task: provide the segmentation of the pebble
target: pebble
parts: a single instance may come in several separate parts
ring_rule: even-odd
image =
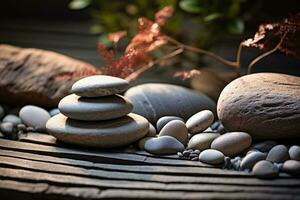
[[[242,160],[240,166],[241,170],[243,170],[247,169],[251,170],[256,163],[261,160],[264,160],[266,158],[266,154],[265,154],[261,152],[253,152],[251,153],[246,155]]]
[[[230,157],[225,156],[224,159],[224,163],[222,167],[224,169],[230,169],[232,164],[231,161]]]
[[[266,159],[267,160],[272,162],[281,163],[289,159],[289,153],[287,147],[284,145],[277,145],[273,147],[269,152]]]
[[[145,146],[146,141],[154,137],[147,137],[147,136],[143,138],[138,141],[138,146],[140,150],[145,150],[144,146]]]
[[[289,153],[290,159],[300,161],[300,147],[296,145],[294,145],[289,148]]]
[[[184,147],[184,145],[175,138],[171,136],[160,136],[162,137],[154,138],[150,139],[146,141],[145,146],[145,150],[150,153],[158,155],[166,155],[175,154],[178,152],[179,152],[183,151]]]
[[[186,125],[189,131],[189,133],[194,134],[199,133],[205,130],[206,129],[213,123],[214,119],[214,114],[209,110],[203,110],[197,113],[192,116],[187,120]]]
[[[212,149],[209,149],[202,151],[199,156],[199,161],[209,164],[215,165],[220,164],[224,162],[224,154],[221,152],[217,150]]]
[[[15,140],[18,138],[17,131],[17,130],[13,123],[9,122],[2,122],[0,126],[0,129],[1,131],[7,138]]]
[[[188,148],[195,149],[202,150],[200,151],[210,148],[210,146],[213,140],[220,136],[220,134],[218,133],[200,133],[195,135],[189,140],[188,145],[187,149]]]
[[[267,152],[271,150],[277,143],[275,141],[271,140],[266,140],[268,141],[265,141],[253,144],[252,147],[254,149],[258,150],[262,152]]]
[[[17,127],[17,129],[20,131],[27,132],[27,128],[26,125],[21,123],[22,124],[18,124]]]
[[[104,148],[119,147],[130,144],[144,137],[147,133],[149,129],[149,124],[147,120],[143,117],[136,114],[131,113],[124,117],[112,120],[98,121],[85,121],[73,120],[68,118],[62,114],[58,114],[54,116],[48,121],[46,126],[48,132],[59,140],[68,143],[78,145],[96,147]]]
[[[25,125],[40,129],[44,129],[46,128],[46,124],[47,122],[50,118],[51,117],[49,113],[44,109],[43,108],[31,105],[27,105],[27,106],[22,107],[20,111],[19,110],[19,115],[21,120]]]
[[[81,97],[75,94],[71,94],[63,98],[59,103],[58,107],[61,113],[68,117],[72,119],[82,120],[86,121],[103,120],[115,119],[124,116],[128,114],[132,111],[133,107],[132,105],[126,98],[119,95],[112,95],[110,96],[89,98],[85,97]]]
[[[185,127],[185,123],[180,120],[172,120],[163,127],[160,132],[158,136],[158,137],[165,136],[171,136],[175,138],[179,141],[184,145],[186,145],[188,141],[188,131],[186,125]]]
[[[292,174],[300,174],[300,161],[292,160],[288,160],[284,162],[281,170],[284,172],[286,172]]]
[[[155,128],[150,122],[149,124],[149,130],[146,136],[149,137],[155,137],[157,133]]]
[[[182,152],[184,153],[182,153],[184,157],[190,157],[188,156],[192,153],[190,151],[186,150],[184,151]]]
[[[156,124],[156,127],[158,132],[169,122],[173,120],[180,120],[184,122],[184,121],[181,117],[173,116],[166,116],[159,118],[159,119]]]
[[[100,75],[96,75],[87,77],[84,78],[79,80],[73,84],[71,91],[79,96],[86,97],[94,97],[107,96],[120,93],[125,92],[128,87],[129,83],[125,80],[120,78],[110,76]]]
[[[5,116],[2,121],[5,122],[10,122],[14,124],[15,125],[22,123],[20,118],[18,116],[11,114],[9,114]]]
[[[266,160],[262,160],[258,162],[254,165],[252,172],[254,175],[260,178],[273,178],[278,176],[279,171],[278,167],[271,162]]]
[[[150,83],[146,84],[143,84],[133,87],[126,91],[125,96],[133,103],[134,107],[133,112],[142,115],[152,123],[155,125],[158,119],[164,116],[177,116],[182,118],[186,120],[198,111],[208,109],[214,111],[216,110],[215,103],[214,101],[202,93],[196,92],[187,88],[181,86],[168,84],[154,83]]]
[[[217,105],[217,110],[218,116],[224,126],[230,131],[240,131],[247,132],[251,135],[253,139],[278,139],[299,138],[300,134],[300,115],[295,113],[300,113],[300,103],[299,99],[300,93],[299,85],[300,81],[300,77],[278,73],[254,73],[248,75],[242,76],[236,79],[227,85],[220,94]]]
[[[49,113],[51,117],[55,115],[60,113],[59,109],[57,108],[53,108],[55,109],[51,109],[49,112]]]
[[[252,139],[250,135],[244,132],[228,132],[216,138],[211,144],[211,148],[214,149],[221,151],[224,155],[229,156],[229,157],[237,155],[241,153],[245,150],[251,145]]]

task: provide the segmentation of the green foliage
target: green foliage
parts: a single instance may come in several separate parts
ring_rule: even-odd
[[[92,2],[92,0],[72,0],[69,4],[69,8],[75,10],[83,9],[89,6]]]

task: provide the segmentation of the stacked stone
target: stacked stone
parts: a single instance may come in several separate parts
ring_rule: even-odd
[[[139,115],[131,113],[133,106],[129,100],[118,94],[124,92],[128,87],[128,81],[115,77],[100,75],[96,75],[94,76],[86,77],[74,83],[72,87],[72,93],[61,100],[58,107],[61,113],[54,116],[47,122],[46,127],[48,132],[59,140],[67,143],[86,146],[98,147],[103,148],[118,147],[130,144],[138,140],[146,135],[149,129],[149,123],[145,118]]]

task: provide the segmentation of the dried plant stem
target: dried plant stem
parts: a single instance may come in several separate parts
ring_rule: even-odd
[[[236,67],[236,72],[239,77],[241,74],[241,58],[242,46],[243,48],[242,41],[239,45],[237,52],[236,61],[237,69]]]
[[[154,65],[157,64],[162,61],[165,60],[169,59],[176,56],[177,55],[181,54],[184,50],[183,48],[179,48],[174,51],[155,60],[151,62],[145,66],[135,71],[127,77],[126,76],[126,80],[130,81],[135,79],[138,75],[150,68]]]
[[[278,44],[272,49],[260,55],[253,60],[252,60],[248,66],[248,73],[249,75],[252,71],[254,65],[262,59],[268,56],[278,50],[283,42],[287,34],[287,31],[281,38]]]
[[[223,58],[209,51],[208,51],[198,48],[187,45],[184,44],[170,37],[166,36],[167,41],[176,45],[180,48],[197,53],[203,54],[212,58],[218,61],[223,64],[231,67],[235,69],[238,69],[237,62],[230,61]]]

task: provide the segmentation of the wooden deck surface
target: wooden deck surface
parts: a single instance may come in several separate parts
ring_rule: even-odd
[[[94,149],[83,149],[56,142],[55,138],[49,135],[30,133],[19,141],[0,139],[0,191],[1,197],[13,199],[17,197],[24,199],[300,199],[300,179],[284,174],[277,179],[269,180],[257,179],[248,173],[218,169],[200,162],[194,161],[181,160],[173,156],[154,156],[142,151],[135,152],[126,150],[120,150],[113,152]]]

